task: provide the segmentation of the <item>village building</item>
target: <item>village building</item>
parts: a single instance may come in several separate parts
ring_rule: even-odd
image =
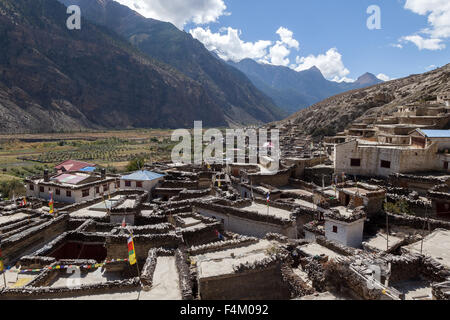
[[[120,178],[120,188],[125,190],[128,189],[133,189],[149,191],[153,190],[156,186],[164,180],[165,175],[145,170],[141,170],[127,175],[122,175]]]
[[[55,171],[59,173],[66,172],[74,171],[74,172],[78,171],[87,172],[92,172],[96,170],[97,166],[96,164],[84,162],[82,161],[72,160],[68,160],[59,164],[54,167]]]
[[[26,186],[26,193],[27,197],[33,197],[48,200],[52,197],[55,202],[70,203],[76,203],[91,200],[102,195],[113,193],[120,188],[118,176],[112,175],[107,175],[104,168],[100,174],[79,171],[75,172],[59,173],[52,175],[45,169],[43,177],[30,177],[25,180]]]
[[[418,129],[410,134],[411,141],[410,145],[391,145],[367,143],[361,140],[352,140],[336,146],[335,153],[335,173],[339,174],[343,174],[366,176],[381,176],[386,177],[393,173],[408,173],[428,171],[441,171],[448,172],[450,159],[449,149],[450,139],[450,130],[422,130]]]
[[[360,248],[362,244],[364,227],[364,223],[366,218],[366,214],[363,210],[359,209],[352,210],[345,207],[336,207],[325,213],[324,217],[325,221],[324,226],[325,237],[329,240],[335,241],[349,247]]]

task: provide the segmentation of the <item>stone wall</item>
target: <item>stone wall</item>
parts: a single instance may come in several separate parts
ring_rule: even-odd
[[[66,231],[67,225],[69,220],[69,216],[65,214],[49,221],[28,229],[11,237],[2,240],[2,248],[4,263],[8,264],[15,259],[22,255],[24,251],[33,247],[44,244]]]
[[[134,236],[134,241],[136,253],[136,257],[140,260],[146,259],[147,256],[150,249],[155,248],[160,248],[173,249],[178,247],[182,242],[182,236],[174,233],[169,233],[167,234],[141,235]],[[111,235],[106,238],[107,259],[128,258],[127,243],[128,235]]]
[[[216,278],[202,279],[199,280],[199,292],[201,300],[286,300],[290,298],[290,293],[288,287],[282,280],[281,267],[281,263],[276,263],[264,269],[250,270],[241,273],[237,273]]]

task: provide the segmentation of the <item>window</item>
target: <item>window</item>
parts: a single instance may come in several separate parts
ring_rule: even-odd
[[[108,191],[108,185],[106,184],[103,185],[103,189],[104,193],[106,191]]]
[[[351,159],[351,166],[354,167],[360,167],[361,165],[361,159]]]
[[[45,190],[43,186],[40,186],[39,190],[40,192],[44,192]]]
[[[131,187],[131,181],[125,181],[125,186],[127,187]]]
[[[32,192],[34,190],[34,186],[35,185],[31,184],[30,183],[29,188]]]
[[[72,195],[70,190],[67,190],[66,193],[66,197],[72,197]]]
[[[142,182],[141,181],[137,181],[136,183],[136,187],[138,188],[142,188],[143,186]]]
[[[448,161],[444,161],[444,169],[448,170],[449,168],[449,162]]]
[[[389,161],[381,160],[381,168],[385,168],[390,169],[391,167],[391,162]]]
[[[333,233],[338,233],[338,227],[337,226],[333,226]]]
[[[97,193],[100,193],[100,187],[97,186],[95,189],[96,194]]]
[[[55,192],[56,195],[60,195],[60,189],[56,189]]]
[[[120,188],[120,181],[116,181],[115,183],[115,187],[118,188]]]
[[[89,189],[84,189],[86,190],[82,190],[82,197],[85,198],[83,197],[88,197],[89,195]]]

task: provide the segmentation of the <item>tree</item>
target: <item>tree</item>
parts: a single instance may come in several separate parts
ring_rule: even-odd
[[[145,161],[146,160],[142,157],[139,157],[135,158],[130,161],[129,162],[126,168],[127,171],[135,171],[140,170],[144,167]]]

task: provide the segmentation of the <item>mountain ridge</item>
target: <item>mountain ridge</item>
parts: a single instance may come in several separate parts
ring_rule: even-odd
[[[71,31],[66,28],[67,9],[55,0],[35,0],[31,2],[23,0],[0,0],[0,38],[2,49],[0,53],[0,132],[45,132],[108,128],[156,127],[190,127],[195,119],[204,119],[209,125],[222,126],[228,124],[219,106],[213,101],[199,84],[176,70],[144,55],[113,33],[106,29],[83,20],[81,30]],[[166,113],[170,109],[176,116]]]
[[[226,118],[232,124],[241,119],[244,123],[267,122],[281,119],[287,115],[275,105],[272,99],[257,89],[247,77],[240,71],[230,66],[207,50],[202,43],[195,39],[189,34],[180,30],[170,23],[144,17],[126,6],[112,0],[57,0],[66,5],[79,5],[85,17],[92,22],[104,26],[122,36],[142,52],[160,61],[173,67],[195,81],[199,82],[223,110]]]
[[[328,80],[324,77],[319,69],[315,66],[309,69],[302,71],[295,71],[288,67],[280,66],[275,66],[267,64],[259,63],[251,59],[244,59],[237,63],[230,61],[228,63],[245,73],[250,80],[254,83],[256,87],[272,98],[279,107],[291,113],[307,107],[331,96],[347,91],[363,87],[377,84],[383,82],[370,73],[366,73],[353,83],[345,82],[340,83]]]
[[[343,131],[349,125],[353,122],[362,120],[365,117],[378,117],[386,115],[392,115],[396,110],[398,106],[409,103],[414,103],[422,101],[435,101],[438,94],[445,90],[450,92],[450,63],[440,68],[421,74],[411,75],[407,77],[382,83],[376,85],[339,94],[331,97],[300,111],[281,121],[276,123],[278,125],[291,124],[297,126],[304,135],[321,136],[331,136]]]

